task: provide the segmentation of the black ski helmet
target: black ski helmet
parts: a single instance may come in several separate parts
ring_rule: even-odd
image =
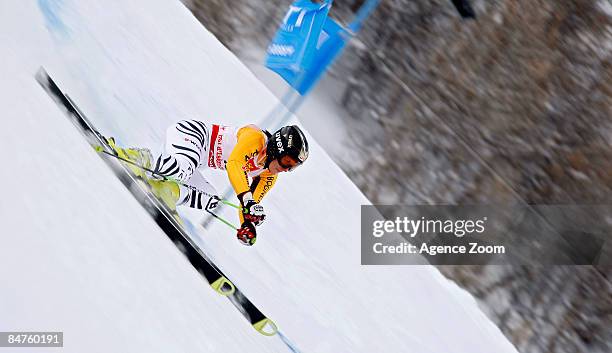
[[[278,159],[286,155],[292,157],[300,166],[308,157],[308,144],[305,136],[301,129],[295,125],[282,127],[270,136],[269,136],[266,148],[267,158],[266,165],[268,166],[273,160]]]

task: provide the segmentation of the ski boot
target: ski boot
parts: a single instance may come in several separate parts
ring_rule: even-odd
[[[170,180],[148,179],[147,181],[153,194],[160,200],[172,211],[176,211],[176,203],[178,202],[180,195],[180,188],[178,184],[174,181]]]
[[[163,179],[158,179],[156,175],[147,175],[146,171],[143,167],[150,170],[152,166],[153,157],[149,149],[143,148],[122,148],[117,146],[114,137],[106,138],[108,144],[120,158],[133,162],[134,164],[128,163],[124,163],[127,168],[136,176],[148,184],[152,193],[165,205],[172,211],[176,211],[176,205],[180,196],[180,190],[179,186],[175,181]]]
[[[114,137],[106,138],[109,145],[117,155],[120,158],[133,162],[135,164],[128,163],[124,163],[127,168],[136,176],[144,180],[148,179],[146,172],[142,167],[149,169],[151,168],[153,157],[150,150],[146,148],[122,148],[117,146]]]

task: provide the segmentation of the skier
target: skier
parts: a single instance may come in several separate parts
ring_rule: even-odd
[[[226,171],[230,182],[242,206],[239,215],[241,225],[237,232],[237,237],[242,244],[250,246],[256,242],[256,227],[262,224],[266,217],[261,201],[275,183],[279,173],[293,170],[305,162],[308,156],[308,144],[305,136],[298,126],[285,126],[272,134],[253,125],[234,127],[215,124],[209,124],[196,120],[184,120],[172,125],[167,129],[165,141],[162,152],[151,165],[152,158],[143,154],[143,149],[122,149],[127,157],[145,166],[149,165],[155,171],[155,175],[168,177],[194,187],[190,188],[169,180],[150,179],[149,183],[154,193],[168,204],[185,205],[190,207],[209,211],[217,207],[219,200],[216,189],[196,170],[203,166]]]

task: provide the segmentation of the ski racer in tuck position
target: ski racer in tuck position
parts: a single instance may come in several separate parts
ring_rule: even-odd
[[[149,183],[154,193],[172,207],[172,203],[209,211],[217,207],[219,199],[217,190],[196,169],[206,167],[225,171],[242,207],[239,211],[240,225],[237,232],[237,237],[242,244],[250,246],[256,242],[256,226],[260,226],[266,217],[261,201],[268,191],[274,186],[279,173],[291,171],[305,162],[308,157],[308,144],[304,134],[297,125],[283,127],[272,134],[253,125],[234,127],[206,123],[196,120],[184,120],[172,125],[167,129],[162,153],[154,161],[148,150],[134,148],[118,149],[121,155],[146,167],[153,169],[155,173]],[[170,180],[155,180],[156,175],[170,178]],[[195,187],[190,188],[182,184],[186,184]],[[176,179],[182,183],[172,182]]]

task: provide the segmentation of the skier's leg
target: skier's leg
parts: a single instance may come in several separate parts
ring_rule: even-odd
[[[194,120],[184,120],[170,126],[166,131],[166,135],[161,154],[152,165],[156,173],[174,179],[184,182],[189,181],[202,160],[206,159],[208,136],[208,130],[204,123]],[[173,210],[176,204],[180,200],[185,200],[188,196],[188,191],[181,187],[176,183],[172,181],[149,179],[148,182],[154,194],[164,201]]]
[[[204,123],[196,120],[184,120],[170,126],[167,130],[163,153],[157,159],[154,166],[157,173],[176,179],[183,181],[189,180],[192,176],[197,168],[201,165],[201,161],[206,160],[207,147],[208,143],[208,130]]]
[[[219,198],[217,197],[218,193],[214,186],[205,179],[199,171],[196,171],[189,180],[188,185],[194,186],[195,190],[183,185],[180,185],[180,198],[176,205],[184,205],[196,209],[211,210],[217,207]]]

